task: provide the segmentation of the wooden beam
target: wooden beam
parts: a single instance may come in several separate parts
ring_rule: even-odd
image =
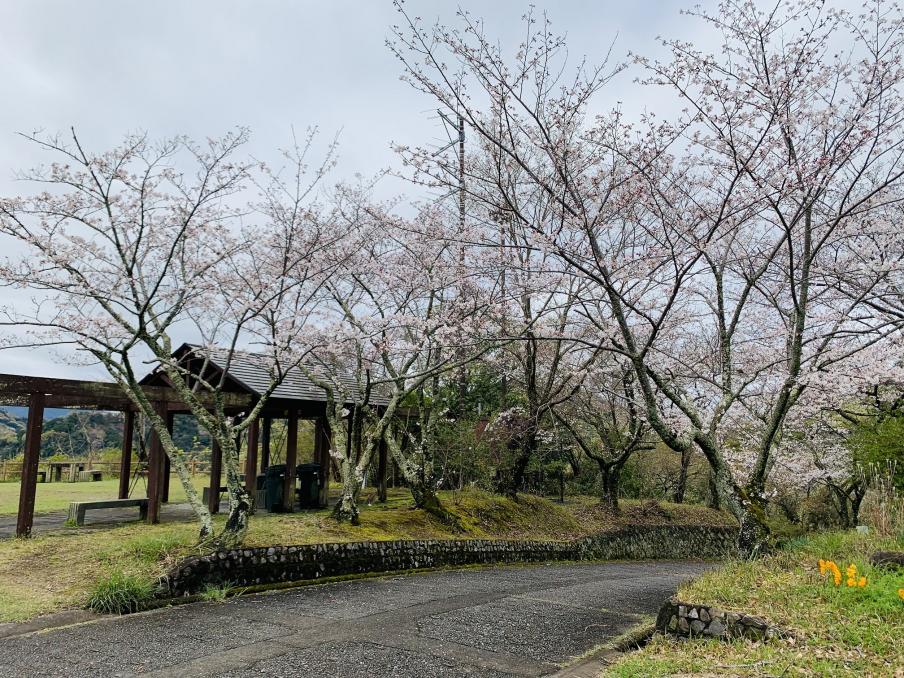
[[[245,482],[246,490],[251,496],[253,504],[256,499],[256,488],[257,466],[259,435],[259,420],[255,419],[250,425],[247,430],[247,446],[245,470]]]
[[[210,477],[208,503],[208,509],[211,514],[217,514],[219,510],[222,469],[222,451],[218,443],[211,437],[211,456]]]
[[[128,499],[131,471],[131,460],[133,448],[133,444],[135,417],[135,412],[131,411],[124,412],[122,452],[121,453],[118,498],[123,499]]]
[[[133,409],[134,405],[120,386],[112,382],[100,382],[4,374],[0,374],[0,405],[20,405],[32,393],[40,392],[45,394],[45,407],[77,407],[116,410]],[[173,409],[185,408],[175,390],[166,387],[142,385],[142,389],[150,401],[167,401]],[[249,394],[227,392],[222,394],[224,406],[228,408],[247,406],[253,401]],[[214,401],[211,396],[202,393],[199,398],[205,403]]]
[[[294,510],[295,500],[295,472],[297,460],[298,434],[298,412],[295,410],[290,410],[287,422],[286,455],[285,461],[286,465],[285,483],[283,493],[284,500],[283,505],[283,511],[290,512]]]
[[[314,444],[315,446],[315,461],[319,462],[320,468],[319,472],[321,484],[320,498],[319,503],[320,507],[324,507],[328,506],[329,498],[328,494],[329,490],[330,468],[330,444],[331,434],[329,424],[325,418],[318,418],[315,422]]]
[[[17,518],[16,537],[30,537],[32,528],[37,481],[37,474],[40,452],[45,398],[43,393],[35,393],[30,396],[23,463],[20,484],[19,504]]]

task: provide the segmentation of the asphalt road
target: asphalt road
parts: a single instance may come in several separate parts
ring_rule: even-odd
[[[642,562],[634,563],[563,564],[443,571],[380,579],[357,580],[233,598],[225,602],[188,605],[0,640],[0,676],[179,676],[314,676],[318,678],[510,676],[539,676],[555,673],[564,663],[636,625],[643,615],[654,614],[679,583],[704,571],[706,564],[691,562]]]

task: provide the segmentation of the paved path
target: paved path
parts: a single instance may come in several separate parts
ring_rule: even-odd
[[[24,636],[0,640],[0,676],[20,678],[27,676],[206,676],[235,677],[260,676],[346,678],[410,677],[415,678],[537,676],[555,673],[562,664],[637,624],[643,615],[652,614],[681,581],[700,574],[708,565],[689,562],[645,562],[641,563],[562,564],[443,571],[388,578],[350,581],[234,598],[226,602],[188,605]]]

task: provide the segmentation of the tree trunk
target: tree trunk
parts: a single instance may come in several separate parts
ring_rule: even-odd
[[[616,513],[620,511],[619,500],[619,486],[621,466],[617,464],[610,464],[603,461],[597,461],[601,474],[601,501],[607,508]]]
[[[859,524],[859,514],[862,503],[866,493],[866,490],[862,483],[857,482],[855,485],[853,491],[853,497],[851,503],[851,515],[854,528]]]
[[[243,542],[248,526],[248,519],[252,509],[252,499],[244,484],[244,474],[239,471],[239,449],[236,438],[231,438],[228,434],[218,436],[218,443],[220,447],[225,475],[229,505],[224,529],[214,542],[220,548],[231,548],[239,545]]]
[[[536,431],[530,431],[523,442],[515,448],[515,457],[510,468],[501,470],[494,483],[494,492],[512,499],[516,499],[518,491],[522,488],[527,469],[536,446]]]
[[[721,503],[718,488],[715,481],[715,474],[710,470],[708,479],[709,495],[708,507],[717,510],[721,510]]]
[[[425,450],[423,445],[412,445],[404,452],[396,436],[387,434],[387,445],[391,455],[402,474],[409,488],[415,507],[423,510],[447,524],[459,529],[460,525],[456,517],[447,511],[437,496],[432,456]]]
[[[360,483],[354,466],[350,460],[344,459],[340,462],[341,488],[341,494],[334,508],[332,516],[339,522],[348,522],[354,525],[360,524],[357,498],[360,488]]]
[[[692,455],[692,447],[681,451],[680,456],[680,470],[673,498],[674,503],[684,503],[685,499],[689,468]]]
[[[697,442],[710,466],[719,499],[740,524],[736,545],[741,556],[748,558],[757,557],[769,552],[769,537],[770,533],[765,508],[765,503],[760,493],[755,490],[761,481],[754,477],[747,487],[741,487],[735,482],[730,469],[716,444],[709,438],[698,438]]]

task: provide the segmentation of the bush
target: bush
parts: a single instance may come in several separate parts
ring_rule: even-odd
[[[89,597],[87,607],[96,612],[104,614],[125,614],[138,611],[153,597],[153,585],[147,580],[141,577],[126,574],[119,571],[114,571],[108,577],[97,582]]]

